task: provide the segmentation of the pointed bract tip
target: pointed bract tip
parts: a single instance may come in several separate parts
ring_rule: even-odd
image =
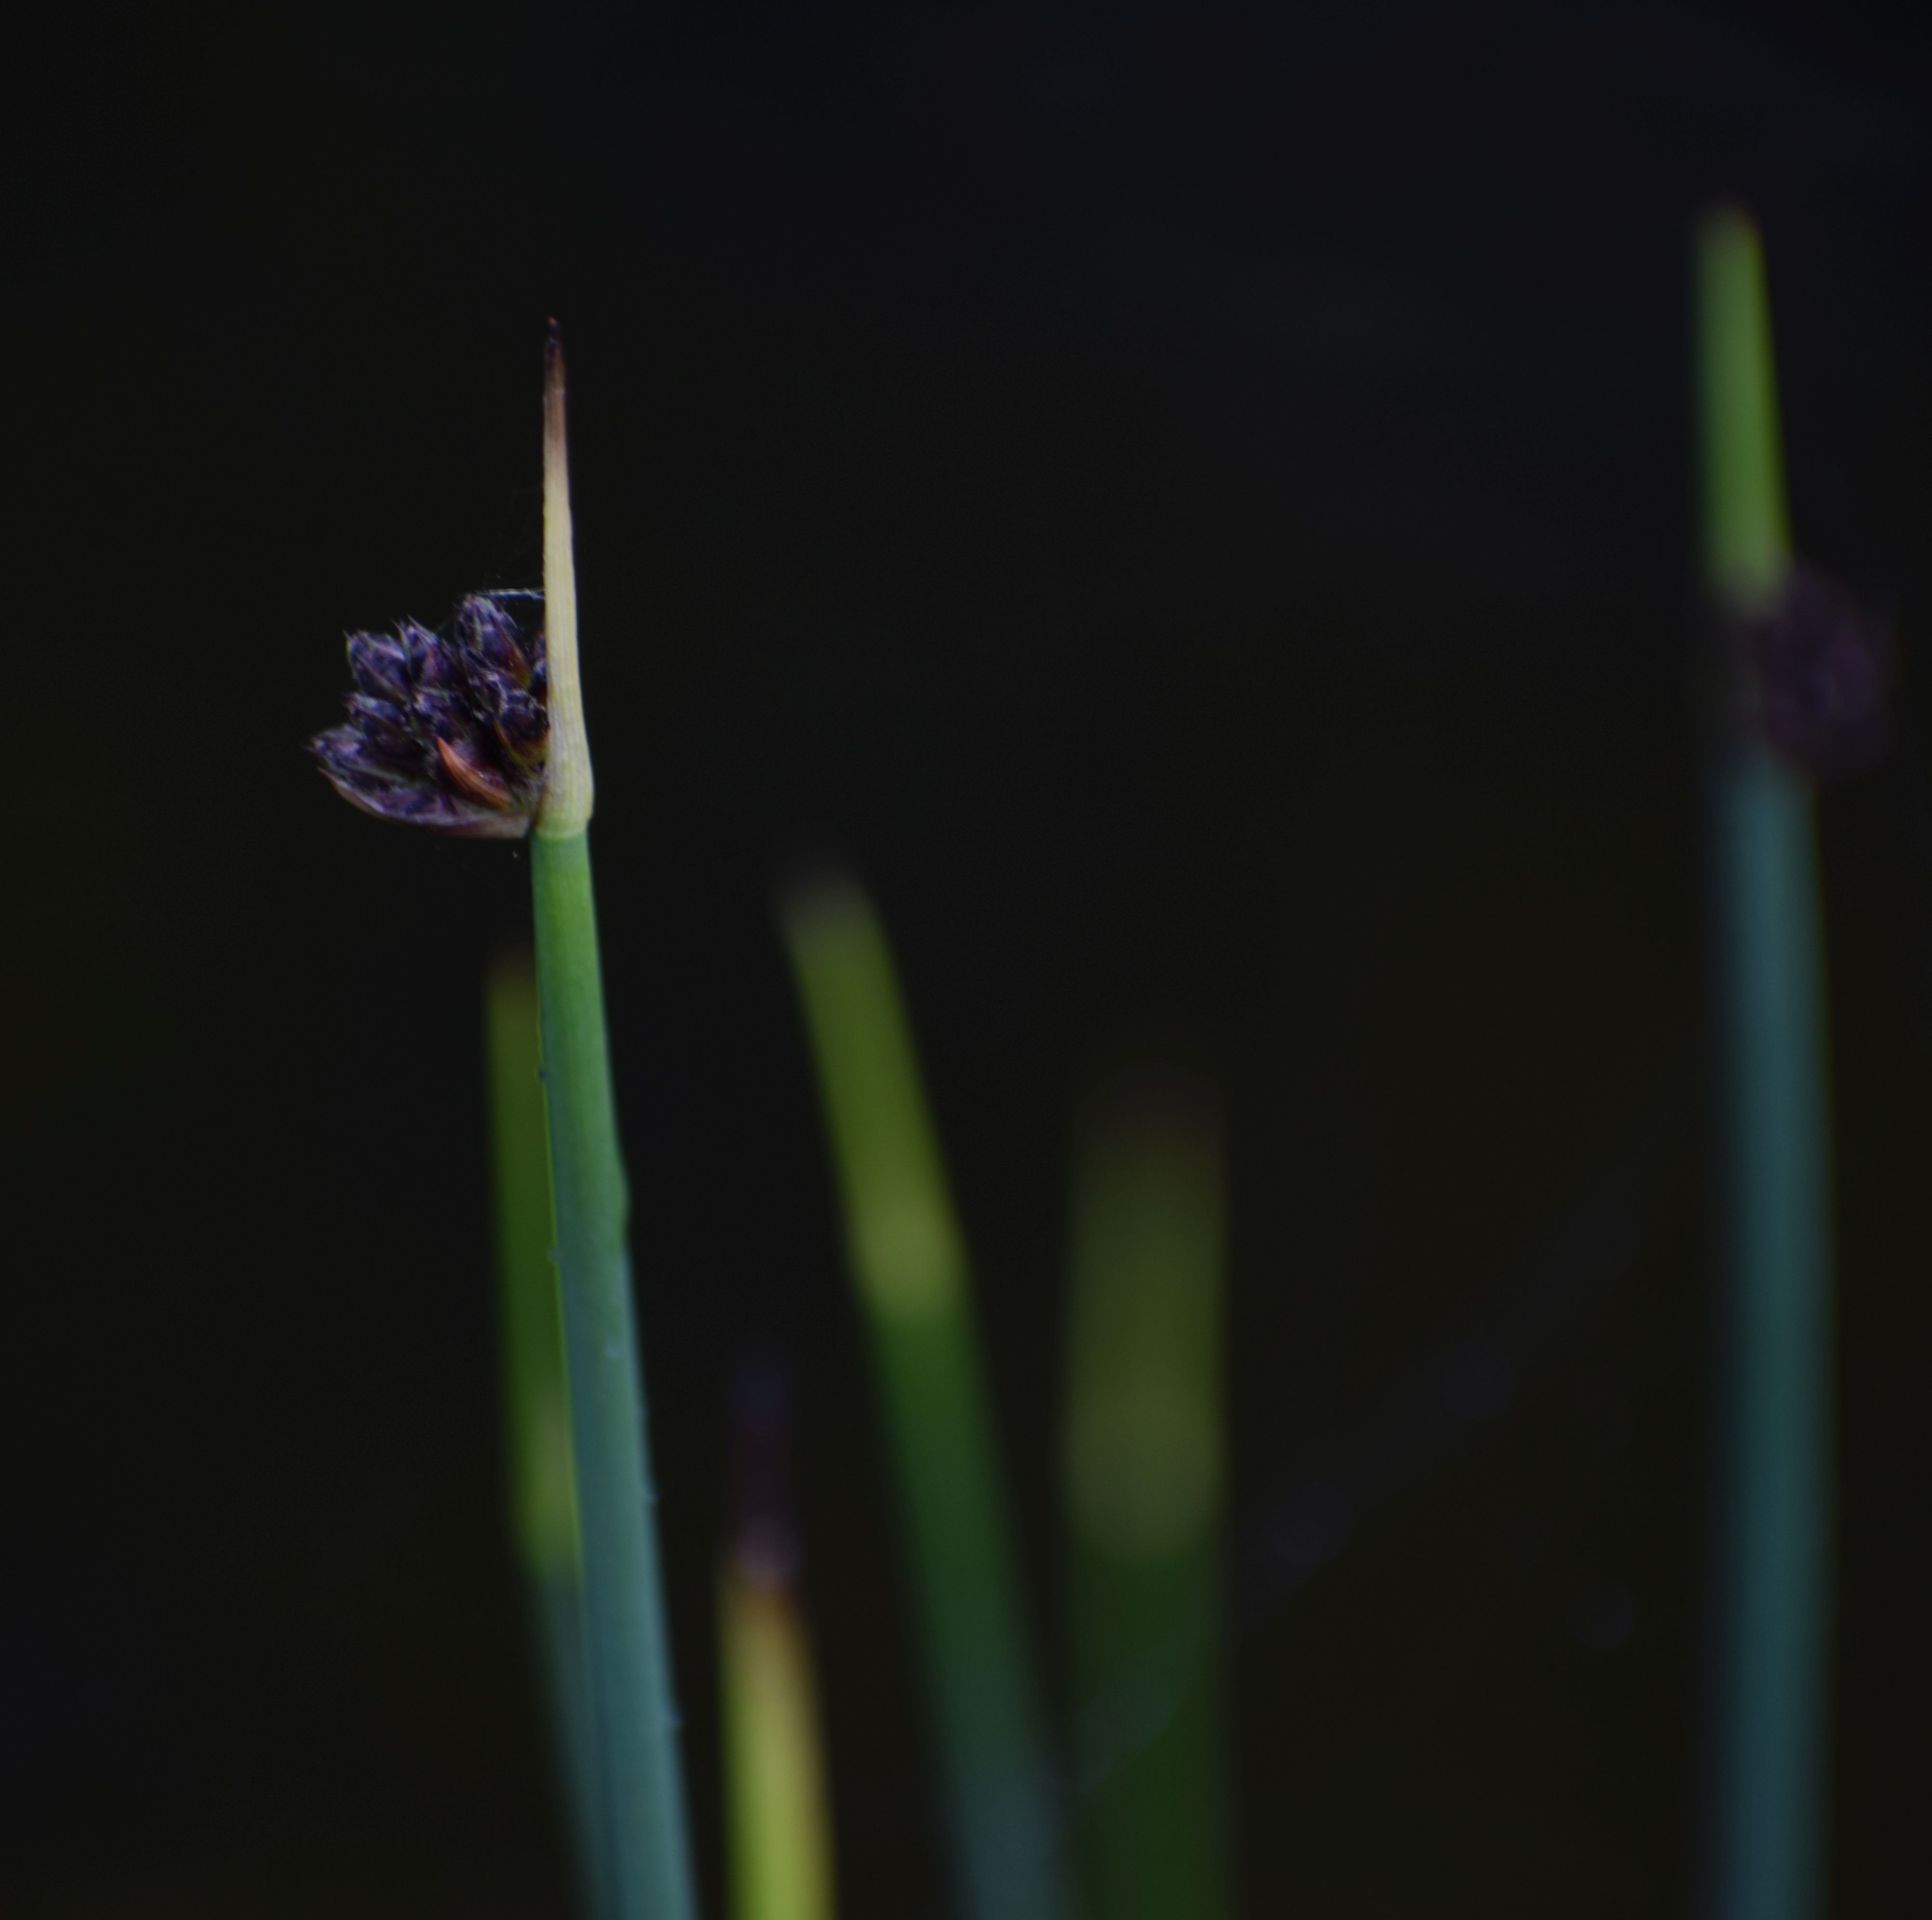
[[[560,329],[554,319],[549,323],[546,345],[543,406],[548,484],[550,478],[548,470],[554,464],[560,468],[566,436],[566,374]]]
[[[536,830],[550,838],[580,832],[593,811],[594,788],[578,680],[576,601],[570,510],[564,371],[560,330],[553,319],[548,338],[544,401],[543,479],[544,594],[549,631],[548,679],[551,726],[544,791],[538,812]]]

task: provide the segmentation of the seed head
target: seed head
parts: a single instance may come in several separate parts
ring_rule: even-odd
[[[543,792],[549,734],[545,635],[540,623],[520,621],[506,602],[518,601],[535,609],[539,595],[470,595],[458,606],[447,636],[404,620],[392,635],[364,632],[348,636],[346,652],[356,690],[347,699],[348,722],[317,735],[310,744],[324,776],[346,800],[369,813],[456,836],[519,838],[528,832]]]

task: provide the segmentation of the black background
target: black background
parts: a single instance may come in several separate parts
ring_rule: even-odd
[[[1920,1912],[1932,827],[1916,768],[1932,523],[1932,42],[1916,9],[1478,7],[207,6],[80,16],[8,58],[12,915],[4,948],[9,1150],[0,1295],[0,1901],[10,1914],[538,1915],[564,1910],[561,1854],[501,1510],[480,1095],[481,971],[526,916],[522,851],[431,841],[344,807],[302,744],[343,691],[343,630],[536,579],[543,322],[562,318],[570,353],[594,842],[700,1858],[715,1910],[718,1850],[709,1609],[724,1515],[725,1386],[747,1348],[776,1342],[802,1378],[804,1519],[832,1750],[845,1910],[944,1911],[896,1551],[771,889],[786,860],[829,839],[873,887],[897,944],[971,1247],[1035,1607],[1050,1650],[1058,1593],[1052,1468],[1072,1120],[1096,1076],[1176,1059],[1220,1088],[1228,1143],[1239,1791],[1246,1909],[1314,1916],[1666,1912],[1688,1899],[1693,1864],[1702,1499],[1711,1371],[1697,1123],[1700,975],[1684,263],[1689,224],[1713,194],[1743,194],[1762,217],[1773,282],[1799,542],[1896,608],[1903,747],[1822,806],[1839,1128],[1842,1588],[1834,1822],[1837,1910]],[[1539,1252],[1634,1138],[1664,1156],[1581,1233],[1599,1276]]]

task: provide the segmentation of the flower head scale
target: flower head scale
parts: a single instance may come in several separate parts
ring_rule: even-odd
[[[459,605],[447,637],[404,620],[392,635],[362,632],[348,636],[346,652],[356,690],[347,700],[348,722],[317,735],[310,743],[325,777],[346,800],[369,813],[449,834],[474,837],[520,837],[528,832],[543,791],[549,736],[546,642],[542,625],[519,620],[506,602],[538,601],[538,595],[469,595]]]

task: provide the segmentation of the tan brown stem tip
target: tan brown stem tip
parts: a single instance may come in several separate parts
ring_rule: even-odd
[[[578,668],[577,610],[566,424],[564,362],[559,325],[552,318],[547,334],[544,410],[544,571],[548,635],[550,745],[545,788],[536,824],[540,835],[562,836],[580,831],[590,818],[595,799]]]

